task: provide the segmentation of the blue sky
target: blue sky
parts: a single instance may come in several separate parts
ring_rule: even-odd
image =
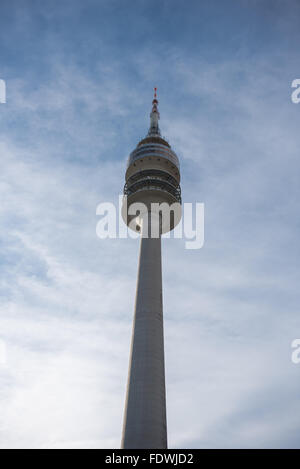
[[[0,104],[0,338],[6,346],[7,363],[0,365],[0,447],[77,448],[118,447],[120,443],[137,269],[138,240],[99,240],[96,236],[96,207],[101,201],[117,201],[123,186],[127,156],[148,129],[153,87],[158,86],[161,130],[181,159],[183,201],[205,203],[205,246],[197,251],[184,250],[184,240],[163,240],[164,299],[169,446],[175,448],[300,447],[300,367],[291,362],[291,342],[300,336],[299,301],[299,138],[300,106],[291,102],[291,82],[300,76],[299,38],[300,4],[296,1],[145,1],[30,1],[2,0],[0,8],[0,78],[7,81],[7,104]]]

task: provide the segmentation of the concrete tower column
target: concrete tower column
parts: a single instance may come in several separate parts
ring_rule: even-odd
[[[147,219],[143,218],[141,238],[135,309],[130,358],[130,366],[128,380],[122,443],[122,448],[144,448],[152,449],[167,448],[166,400],[165,391],[164,340],[163,323],[162,284],[161,249],[161,236],[154,238],[148,236],[153,223],[160,223],[157,213]]]

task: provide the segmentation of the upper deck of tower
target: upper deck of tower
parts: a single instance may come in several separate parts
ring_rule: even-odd
[[[170,145],[161,135],[158,122],[160,118],[160,115],[158,109],[158,102],[157,98],[156,87],[154,97],[152,104],[152,110],[150,116],[150,127],[147,136],[140,141],[135,149],[130,155],[128,159],[127,168],[129,168],[135,161],[145,157],[163,158],[167,160],[176,167],[179,173],[180,168],[180,164],[177,156],[173,150],[172,150]]]
[[[147,135],[138,144],[129,157],[125,176],[124,195],[126,198],[126,206],[122,215],[125,222],[129,226],[131,222],[137,216],[128,213],[127,208],[136,202],[143,203],[148,209],[153,211],[153,205],[165,203],[172,207],[175,202],[181,206],[180,167],[178,158],[176,154],[171,148],[169,144],[161,135],[158,123],[159,117],[156,89],[152,105],[152,111],[150,115],[150,127]],[[162,233],[172,230],[174,226],[178,224],[181,217],[181,208],[178,208],[176,217],[174,216],[171,222],[168,218],[163,218]]]

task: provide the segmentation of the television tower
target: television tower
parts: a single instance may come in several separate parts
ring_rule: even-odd
[[[173,229],[181,219],[180,167],[178,158],[168,143],[161,135],[158,123],[159,117],[156,87],[150,117],[150,127],[147,136],[141,140],[129,157],[126,171],[122,215],[125,222],[132,229],[140,233],[141,237],[135,307],[125,408],[122,441],[122,449],[167,449],[167,436],[163,321],[161,246],[161,235]],[[159,204],[163,204],[169,210],[162,210]]]

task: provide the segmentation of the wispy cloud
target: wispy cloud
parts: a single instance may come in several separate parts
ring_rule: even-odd
[[[173,12],[164,1],[154,23],[147,1],[121,15],[121,2],[88,2],[85,8],[77,2],[43,6],[28,1],[27,7],[3,2],[2,13],[10,19],[5,33],[17,39],[23,38],[29,64],[25,65],[21,54],[12,62],[12,49],[2,33],[3,68],[7,76],[8,102],[0,108],[1,127],[0,220],[0,338],[6,343],[7,363],[0,367],[0,446],[9,448],[118,447],[120,441],[139,244],[134,240],[99,240],[96,236],[96,207],[100,201],[117,201],[124,179],[126,157],[147,130],[152,85],[158,85],[160,93],[161,129],[181,158],[183,200],[205,202],[205,245],[200,251],[186,251],[182,240],[164,240],[163,258],[169,443],[171,447],[299,447],[299,369],[291,363],[291,341],[299,335],[299,257],[298,238],[299,108],[290,102],[290,84],[299,70],[293,45],[298,34],[289,13],[274,15],[271,23],[258,1],[254,7],[243,1],[239,7],[228,2],[240,19],[234,21],[230,7],[223,18],[215,16],[215,8],[223,2],[213,2],[213,6],[193,4],[189,12],[181,12],[181,2],[172,2]],[[232,30],[231,40],[221,42]],[[104,19],[112,26],[105,30]]]

